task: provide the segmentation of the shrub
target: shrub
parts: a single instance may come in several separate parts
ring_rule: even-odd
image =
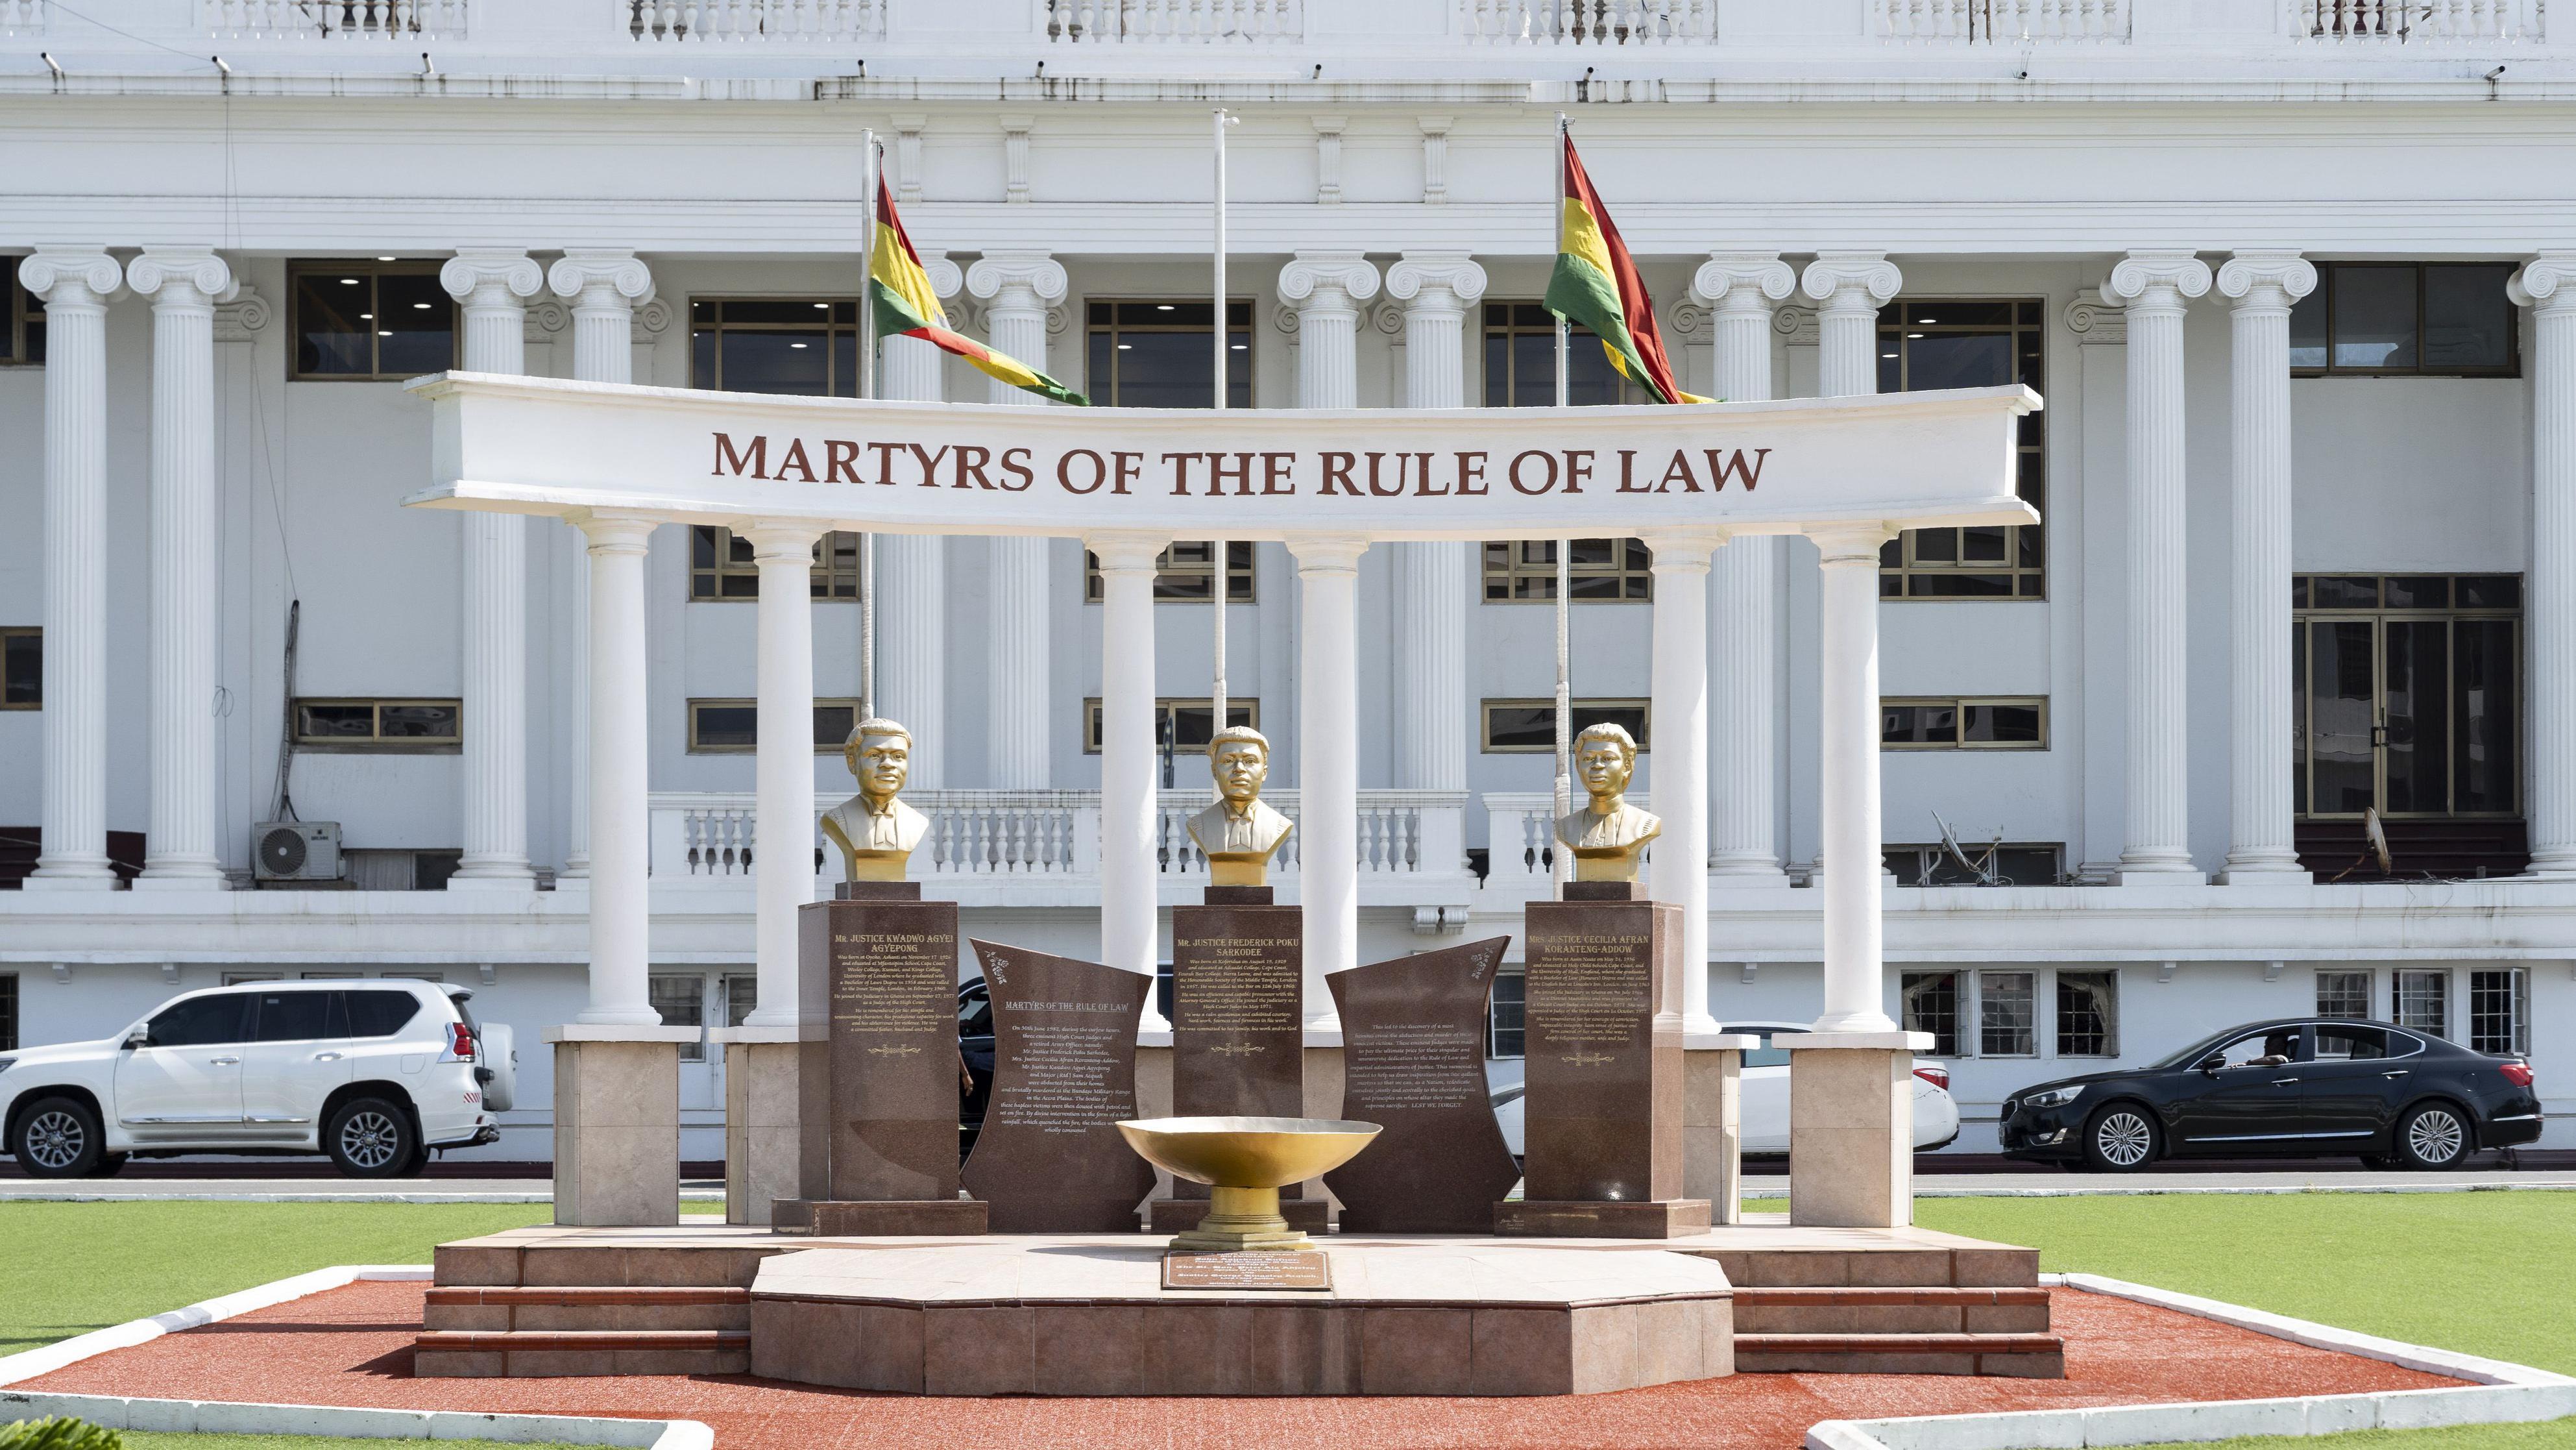
[[[38,1421],[22,1421],[0,1426],[0,1450],[120,1450],[125,1442],[116,1430],[71,1417],[49,1417]]]

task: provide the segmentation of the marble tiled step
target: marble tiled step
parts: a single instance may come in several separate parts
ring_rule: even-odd
[[[751,1323],[748,1288],[720,1286],[493,1287],[439,1286],[427,1290],[423,1327],[430,1331],[619,1331],[748,1330]]]
[[[2048,1291],[2039,1288],[1873,1287],[1740,1287],[1734,1294],[1734,1325],[1738,1337],[1756,1334],[1868,1334],[1891,1335],[1944,1334],[2043,1334],[2051,1327]]]
[[[414,1374],[421,1377],[531,1377],[687,1374],[735,1374],[748,1373],[750,1336],[747,1330],[431,1331],[415,1338]]]
[[[1988,1333],[1899,1334],[1839,1333],[1738,1333],[1734,1340],[1738,1373],[1823,1373],[1975,1375],[2038,1378],[2064,1377],[2063,1341],[2055,1335]]]

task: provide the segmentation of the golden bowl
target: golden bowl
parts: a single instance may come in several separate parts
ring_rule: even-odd
[[[1199,1227],[1174,1238],[1173,1248],[1202,1251],[1295,1250],[1312,1247],[1304,1235],[1290,1230],[1279,1210],[1278,1190],[1335,1169],[1366,1148],[1381,1130],[1379,1125],[1353,1121],[1245,1116],[1170,1118],[1119,1122],[1116,1127],[1140,1156],[1180,1178],[1211,1187],[1211,1209]]]

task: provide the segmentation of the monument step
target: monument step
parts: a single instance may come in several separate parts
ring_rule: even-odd
[[[749,1290],[737,1287],[434,1287],[427,1291],[423,1328],[432,1331],[506,1332],[511,1331],[630,1331],[749,1330]]]
[[[2054,1335],[1999,1333],[1737,1333],[1733,1338],[1738,1373],[1938,1374],[2061,1379],[2064,1375],[2063,1340]]]
[[[805,1243],[776,1239],[751,1243],[710,1243],[682,1228],[638,1242],[619,1242],[605,1237],[558,1244],[506,1244],[487,1239],[439,1245],[434,1253],[434,1284],[441,1287],[654,1288],[685,1287],[749,1287],[765,1257],[808,1247]]]
[[[2040,1334],[2051,1327],[2047,1291],[2036,1288],[1873,1287],[1805,1287],[1801,1288],[1738,1288],[1733,1299],[1737,1334]]]
[[[748,1373],[751,1335],[738,1330],[426,1331],[415,1337],[414,1374],[420,1377],[534,1377]]]

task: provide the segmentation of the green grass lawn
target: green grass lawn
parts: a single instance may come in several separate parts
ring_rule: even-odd
[[[413,1443],[430,1444],[462,1450],[503,1450],[503,1442],[477,1441],[418,1441],[277,1435],[190,1434],[128,1431],[121,1435],[126,1450],[381,1450]],[[577,1450],[560,1442],[512,1443],[506,1450]]]

